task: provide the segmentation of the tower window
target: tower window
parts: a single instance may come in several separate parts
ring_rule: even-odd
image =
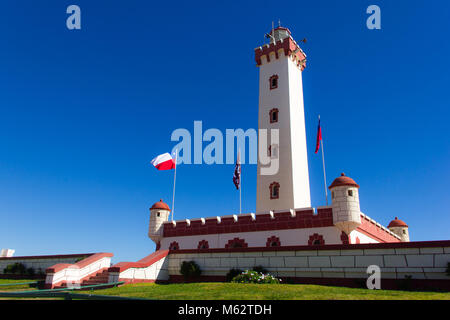
[[[279,198],[279,194],[280,184],[278,182],[274,182],[270,185],[269,190],[270,188],[270,199],[277,199]]]
[[[403,234],[406,234],[406,230],[402,230]]]
[[[272,75],[269,80],[270,84],[270,90],[275,89],[278,87],[278,75]]]
[[[269,113],[270,121],[270,123],[274,123],[278,122],[278,112],[279,112],[277,108],[273,108],[275,109],[271,109]]]
[[[160,212],[157,212],[157,217],[160,217]]]
[[[335,197],[335,194],[333,190],[332,192],[332,199],[336,198]]]
[[[348,196],[352,197],[353,195],[353,190],[348,190]]]

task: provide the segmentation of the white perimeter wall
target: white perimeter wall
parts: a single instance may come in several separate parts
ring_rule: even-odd
[[[450,260],[450,247],[437,247],[433,248],[358,249],[324,250],[278,251],[207,253],[175,254],[169,254],[169,275],[179,275],[180,266],[183,261],[189,261],[193,260],[201,266],[203,276],[224,276],[232,268],[246,269],[260,265],[264,267],[272,274],[276,276],[291,277],[358,278],[368,278],[366,271],[369,265],[378,265],[381,269],[381,279],[404,279],[406,275],[410,275],[414,279],[450,279],[446,274],[447,264]]]

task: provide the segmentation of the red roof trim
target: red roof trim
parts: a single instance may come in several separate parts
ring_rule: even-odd
[[[145,268],[150,266],[156,262],[167,256],[169,254],[169,250],[158,250],[149,255],[142,259],[137,262],[120,262],[116,264],[108,269],[109,272],[122,272],[130,268]],[[203,251],[205,250],[204,248]],[[179,251],[178,249],[177,252]]]
[[[74,264],[61,263],[57,264],[54,265],[46,269],[46,273],[54,273],[58,272],[67,268],[83,268],[105,257],[111,257],[114,255],[111,253],[96,253]]]
[[[428,241],[406,242],[379,243],[363,244],[332,244],[312,247],[310,246],[291,246],[269,247],[257,247],[235,248],[230,248],[226,249],[222,248],[206,249],[199,250],[197,249],[182,249],[174,251],[170,251],[169,254],[201,253],[211,253],[234,252],[246,252],[269,251],[296,251],[327,250],[343,250],[366,249],[376,249],[399,248],[414,248],[437,247],[450,247],[450,240],[443,240],[441,241]]]

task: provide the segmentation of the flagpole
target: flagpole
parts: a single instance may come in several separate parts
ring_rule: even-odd
[[[175,163],[174,176],[173,193],[172,210],[172,215],[171,219],[173,222],[174,210],[174,206],[175,194],[176,178],[177,161],[177,148],[175,151]]]
[[[242,172],[242,166],[240,158],[240,148],[239,151],[239,156],[238,154],[239,162],[240,169],[239,186],[239,201],[240,213],[239,211],[240,215],[242,213],[241,206],[241,191],[242,187],[241,189]]]
[[[326,172],[325,168],[324,153],[323,143],[323,139],[324,138],[320,139],[322,152],[323,171],[324,177],[324,185],[326,200],[326,205],[328,206],[327,186],[326,179]],[[319,116],[319,123],[320,121],[320,114]]]

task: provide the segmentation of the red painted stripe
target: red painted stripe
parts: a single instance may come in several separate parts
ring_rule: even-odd
[[[46,273],[55,273],[67,268],[71,267],[78,268],[83,268],[105,257],[111,257],[114,255],[111,253],[96,253],[74,264],[68,264],[64,263],[56,264],[46,269]]]
[[[417,248],[440,247],[450,247],[450,240],[443,240],[441,241],[431,241],[409,242],[376,243],[366,244],[337,244],[310,246],[292,246],[270,247],[257,247],[235,248],[230,248],[226,249],[224,248],[202,249],[188,249],[170,250],[169,254],[199,253],[213,253],[236,252],[247,252],[270,251],[290,251],[325,250],[342,250],[365,249],[377,249],[400,248]]]
[[[130,268],[145,268],[150,266],[154,263],[160,260],[165,257],[169,254],[169,250],[159,250],[154,252],[148,256],[142,259],[137,262],[120,262],[116,264],[108,269],[109,272],[122,272]]]

